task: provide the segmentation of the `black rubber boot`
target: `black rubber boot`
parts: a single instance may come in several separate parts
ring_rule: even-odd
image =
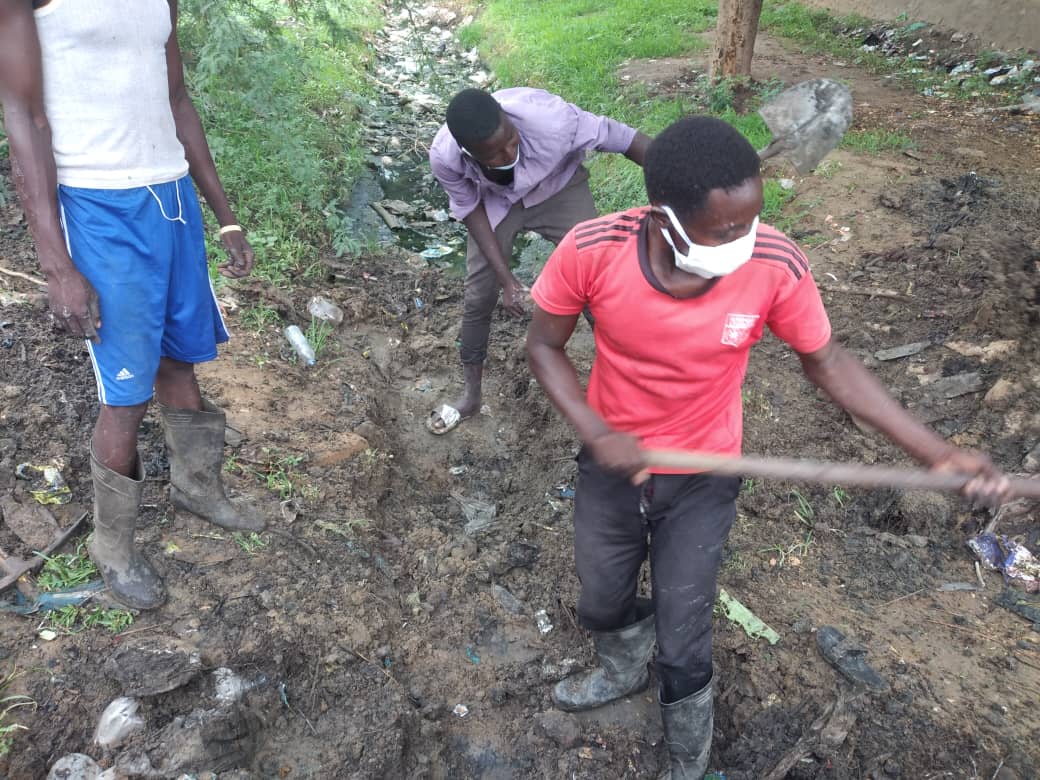
[[[161,606],[166,601],[166,593],[162,581],[152,566],[135,547],[134,536],[143,483],[143,474],[139,457],[135,469],[135,478],[125,477],[103,466],[91,451],[91,468],[94,491],[94,532],[88,544],[88,552],[114,597],[131,608],[145,610]]]
[[[262,531],[266,525],[265,520],[251,507],[238,507],[227,498],[221,478],[226,417],[222,410],[203,398],[203,411],[181,410],[160,406],[170,467],[171,502],[175,507],[192,513],[223,528],[234,531]]]
[[[713,727],[713,686],[710,681],[705,687],[677,702],[669,704],[661,703],[661,709],[665,742],[670,758],[670,769],[659,775],[658,780],[702,780],[707,770],[710,755]]]
[[[558,708],[565,711],[579,711],[592,709],[645,689],[649,682],[648,663],[652,654],[655,641],[654,617],[649,600],[640,600],[637,604],[637,622],[612,632],[592,632],[593,640],[599,665],[594,669],[573,675],[559,682],[552,691],[552,699]]]

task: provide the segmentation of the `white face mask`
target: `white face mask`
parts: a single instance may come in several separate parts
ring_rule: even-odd
[[[485,166],[488,170],[503,171],[513,170],[518,163],[520,158],[520,146],[518,143],[516,157],[512,163],[502,166]],[[469,151],[463,147],[460,147],[463,153],[468,156],[473,157]]]
[[[668,216],[677,233],[690,246],[686,254],[681,253],[676,247],[668,230],[662,228],[662,233],[667,243],[673,250],[676,266],[681,270],[706,278],[714,278],[732,273],[749,260],[753,253],[756,241],[759,220],[756,216],[747,234],[733,241],[715,246],[704,246],[696,244],[689,238],[671,208],[665,205],[660,207]]]

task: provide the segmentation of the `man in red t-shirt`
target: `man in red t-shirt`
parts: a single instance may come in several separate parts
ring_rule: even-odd
[[[732,126],[708,116],[678,120],[652,141],[645,158],[644,173],[650,206],[581,223],[562,240],[531,292],[537,306],[526,343],[531,369],[554,404],[575,428],[584,445],[580,453],[574,522],[576,566],[582,589],[577,609],[582,624],[592,632],[600,666],[559,682],[553,700],[566,711],[588,709],[645,688],[655,635],[662,714],[672,780],[703,777],[709,760],[712,726],[711,618],[722,548],[735,516],[740,479],[707,473],[687,474],[645,469],[642,448],[682,448],[738,456],[742,436],[741,389],[751,345],[760,339],[766,326],[798,352],[805,374],[841,406],[880,431],[914,457],[932,467],[976,475],[965,491],[976,498],[994,502],[1007,490],[1007,483],[984,455],[953,447],[908,414],[858,360],[832,341],[830,324],[803,252],[780,231],[757,222],[763,203],[758,154]],[[586,395],[564,350],[578,316],[587,306],[595,320],[596,355]],[[653,601],[637,599],[638,574],[649,552]]]

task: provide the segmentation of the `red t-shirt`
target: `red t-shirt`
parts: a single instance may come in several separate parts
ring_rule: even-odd
[[[615,429],[636,435],[645,448],[676,448],[739,456],[742,436],[741,388],[751,346],[761,338],[765,326],[800,353],[812,353],[829,343],[831,326],[804,254],[791,240],[771,226],[759,225],[753,258],[733,273],[720,278],[708,291],[691,299],[675,299],[663,288],[649,266],[647,251],[648,208],[643,207],[581,223],[571,230],[553,253],[531,291],[535,301],[544,311],[558,315],[577,315],[587,305],[595,319],[596,354],[587,391],[587,402]]]

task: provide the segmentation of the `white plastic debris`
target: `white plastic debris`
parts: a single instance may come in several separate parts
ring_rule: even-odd
[[[536,623],[541,634],[545,635],[552,631],[554,627],[549,618],[546,610],[543,609],[536,612],[534,616]]]
[[[459,703],[453,709],[453,714],[461,718],[466,718],[469,714],[469,709],[466,705]]]
[[[111,702],[104,710],[99,720],[94,737],[94,742],[101,747],[107,749],[113,749],[123,744],[134,734],[144,729],[146,720],[140,714],[140,703],[137,699],[129,697],[119,697]]]

